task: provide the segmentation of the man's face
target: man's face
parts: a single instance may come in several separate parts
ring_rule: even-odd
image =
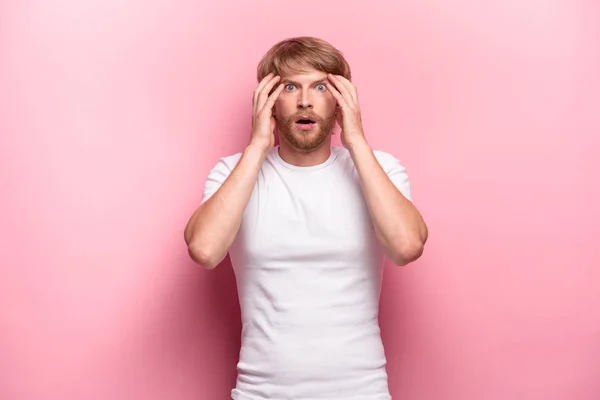
[[[304,73],[284,74],[280,77],[284,87],[275,103],[276,126],[281,135],[281,139],[285,141],[295,150],[307,152],[317,149],[327,141],[335,125],[337,102],[326,86],[327,74],[323,71],[311,70]]]

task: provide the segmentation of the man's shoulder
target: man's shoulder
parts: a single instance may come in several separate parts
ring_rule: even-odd
[[[388,169],[394,166],[401,165],[400,161],[392,152],[384,150],[373,148],[372,152],[379,163],[384,169]],[[342,158],[351,159],[350,152],[346,148],[342,147],[337,147],[335,148]]]
[[[403,167],[399,159],[390,151],[383,150],[375,148],[372,148],[372,152],[379,163],[385,170],[387,170],[395,166]],[[348,149],[342,146],[332,146],[332,150],[337,151],[337,157],[348,162],[353,165],[352,161],[352,157]]]
[[[232,170],[237,164],[240,160],[242,156],[242,152],[237,152],[239,153],[235,153],[219,157],[215,164],[212,167],[213,170],[220,169],[228,170]]]
[[[382,163],[396,162],[397,158],[390,152],[378,149],[372,149],[373,153],[379,162]]]
[[[222,156],[221,159],[222,160],[225,162],[230,163],[236,163],[240,160],[243,153],[241,152],[237,152],[239,153],[235,153],[227,155]]]

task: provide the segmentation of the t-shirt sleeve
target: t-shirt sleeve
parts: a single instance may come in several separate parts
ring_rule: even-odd
[[[230,156],[221,158],[220,158],[210,171],[204,184],[202,199],[201,203],[205,202],[215,194],[229,176],[241,157],[241,153]]]
[[[374,150],[373,152],[385,172],[395,186],[408,200],[412,202],[412,197],[410,183],[406,167],[396,158],[390,154],[382,151]]]

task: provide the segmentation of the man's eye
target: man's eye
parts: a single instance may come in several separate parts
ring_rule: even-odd
[[[324,84],[321,84],[317,85],[317,90],[321,91],[325,91],[326,90],[326,86]]]
[[[290,91],[294,89],[294,85],[292,84],[288,84],[285,86],[285,90]]]

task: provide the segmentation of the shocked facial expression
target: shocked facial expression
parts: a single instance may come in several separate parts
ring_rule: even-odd
[[[309,152],[318,148],[326,142],[335,127],[337,102],[326,86],[327,78],[327,73],[315,70],[311,70],[306,72],[283,75],[281,81],[284,87],[275,103],[276,126],[281,135],[281,140],[284,141],[294,149],[303,152]]]

